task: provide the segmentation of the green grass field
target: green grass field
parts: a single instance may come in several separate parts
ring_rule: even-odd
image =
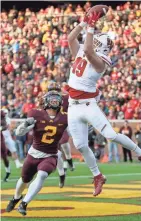
[[[102,194],[96,198],[92,196],[93,188],[92,181],[92,177],[87,166],[83,163],[76,163],[76,169],[72,172],[68,171],[66,181],[66,185],[62,190],[58,186],[58,180],[59,182],[57,171],[53,174],[47,179],[43,188],[33,201],[28,205],[27,216],[23,217],[15,210],[10,213],[6,213],[4,209],[11,198],[12,198],[16,182],[20,175],[20,170],[15,169],[13,162],[11,162],[12,169],[12,173],[8,183],[1,182],[2,194],[2,221],[23,221],[26,217],[26,220],[31,221],[45,221],[43,220],[52,221],[100,221],[141,221],[141,163],[136,163],[128,164],[130,163],[110,164],[99,164],[100,169],[107,177],[107,182],[104,187]],[[2,179],[5,173],[4,168],[2,163]]]

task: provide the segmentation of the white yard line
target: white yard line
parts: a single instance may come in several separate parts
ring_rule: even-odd
[[[106,177],[112,177],[127,176],[132,176],[141,175],[141,173],[128,173],[124,174],[105,174]],[[67,176],[66,179],[79,179],[88,178],[92,178],[92,176],[88,175],[90,176],[86,175],[84,176]],[[49,177],[48,180],[54,180],[59,179],[58,175],[57,177]],[[17,181],[19,177],[13,179],[9,179],[8,183],[9,182],[12,182]]]

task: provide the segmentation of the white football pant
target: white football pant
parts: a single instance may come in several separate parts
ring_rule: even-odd
[[[107,139],[109,140],[113,140],[128,149],[133,151],[139,156],[141,156],[141,150],[133,141],[123,134],[117,133],[115,132],[110,123],[107,119],[105,115],[102,111],[97,104],[95,98],[90,98],[92,99],[85,99],[77,101],[73,99],[69,99],[68,118],[68,123],[69,129],[73,139],[74,144],[77,149],[88,147],[88,123],[90,124],[100,133]]]
[[[7,130],[2,131],[3,137],[4,135],[5,144],[8,150],[12,153],[16,152],[17,150],[16,149],[14,140],[13,140],[10,132],[7,128]]]
[[[106,117],[97,104],[95,98],[90,98],[92,99],[84,99],[77,101],[82,103],[78,104],[72,103],[76,100],[70,99],[69,98],[68,118],[68,124],[71,135],[73,139],[74,144],[77,149],[79,149],[84,146],[88,146],[88,123],[89,123],[106,138],[109,139],[114,140],[117,134],[116,133],[113,129]]]

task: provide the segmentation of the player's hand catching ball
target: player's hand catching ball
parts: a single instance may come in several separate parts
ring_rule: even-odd
[[[98,21],[101,15],[101,12],[98,12],[98,13],[94,11],[93,11],[88,18],[90,18],[88,20],[88,24],[90,27],[94,27],[96,22]]]

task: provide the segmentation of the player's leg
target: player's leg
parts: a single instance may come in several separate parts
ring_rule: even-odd
[[[3,180],[5,182],[7,182],[11,172],[10,170],[10,166],[9,161],[7,156],[4,156],[2,157],[5,167],[6,174]]]
[[[97,195],[101,192],[103,183],[105,182],[105,179],[100,172],[96,162],[96,159],[92,151],[88,146],[88,124],[85,118],[85,110],[86,104],[81,104],[79,105],[72,105],[68,110],[68,124],[71,136],[72,136],[74,145],[78,151],[80,151],[83,156],[85,161],[92,173],[94,177],[95,187],[96,187],[94,195],[96,196]],[[97,184],[97,178],[98,180],[100,176],[100,181],[101,185],[99,187]]]
[[[108,146],[109,158],[109,162],[112,162],[113,148],[113,142],[108,141]]]
[[[13,158],[16,165],[16,168],[20,168],[24,165],[19,161],[18,156],[16,150],[15,143],[12,138],[10,133],[7,129],[6,131],[3,131],[3,135],[5,139],[5,144],[7,148],[11,153],[12,154],[12,158]]]
[[[59,149],[58,151],[58,157],[57,168],[59,175],[59,187],[62,188],[63,188],[65,181],[65,175],[64,164],[61,151]]]
[[[10,165],[7,155],[6,151],[2,151],[2,147],[1,149],[1,157],[3,160],[5,168],[6,173],[4,178],[3,181],[6,182],[7,182],[11,172],[10,169]]]
[[[8,178],[10,175],[10,166],[7,154],[7,150],[5,144],[3,135],[1,133],[1,157],[3,160],[5,168],[6,173],[4,179],[3,178],[4,182],[7,182]]]
[[[115,157],[115,160],[118,164],[119,160],[119,156],[117,143],[113,142],[114,153]]]
[[[40,162],[38,165],[37,170],[38,170],[37,175],[35,179],[29,186],[27,193],[24,198],[20,204],[18,208],[18,210],[22,215],[26,215],[26,211],[27,205],[36,195],[41,189],[45,181],[49,174],[50,174],[56,169],[57,163],[57,158],[55,157],[49,157],[44,159],[40,159],[39,158]]]
[[[25,158],[24,164],[22,170],[22,175],[20,179],[18,181],[16,185],[15,193],[12,199],[9,203],[6,209],[7,212],[11,212],[15,207],[18,202],[22,199],[22,194],[27,185],[33,178],[37,171],[37,166],[39,162],[39,160],[32,157],[33,156],[27,155],[26,160]]]
[[[66,159],[67,162],[69,166],[71,171],[75,170],[74,169],[74,167],[71,153],[71,148],[69,142],[61,144],[61,147],[65,155]]]
[[[68,167],[68,163],[66,157],[62,148],[61,147],[62,151],[62,155],[63,161],[63,165],[65,173],[66,174]]]
[[[127,162],[127,152],[125,148],[123,147],[122,146],[123,154],[123,161],[126,162]]]
[[[61,146],[63,156],[64,164],[64,168],[66,172],[69,164],[69,166],[70,170],[73,171],[74,169],[73,162],[71,154],[71,150],[69,142],[69,135],[67,130],[65,130],[61,139],[59,143],[60,147]]]
[[[94,127],[102,134],[105,138],[122,145],[123,146],[127,149],[130,150],[134,151],[140,158],[141,156],[141,150],[130,138],[123,134],[117,133],[115,132],[110,123],[107,119],[106,117],[97,104],[98,103],[92,103],[88,106],[87,113],[87,119],[93,126]]]
[[[132,154],[130,150],[127,150],[127,153],[129,157],[130,162],[133,162],[132,155]]]
[[[18,148],[19,152],[18,150],[20,160],[23,160],[25,158],[24,153],[24,145],[23,141],[19,140],[16,140],[16,144]]]

